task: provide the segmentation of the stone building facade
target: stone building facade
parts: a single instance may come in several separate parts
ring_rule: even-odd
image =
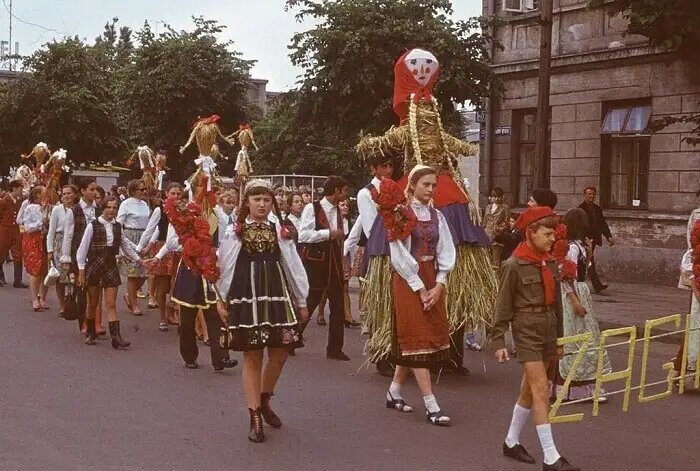
[[[700,83],[691,80],[691,65],[678,59],[669,52],[649,46],[646,37],[623,35],[627,21],[620,16],[609,16],[605,9],[587,9],[588,0],[559,0],[554,3],[552,50],[550,149],[546,166],[551,188],[559,194],[558,212],[562,212],[580,204],[585,186],[597,186],[601,205],[618,243],[613,249],[606,247],[597,252],[599,272],[610,281],[641,282],[671,284],[677,281],[679,260],[686,245],[686,224],[689,213],[696,207],[695,192],[700,189],[700,149],[684,142],[693,126],[675,125],[653,134],[646,131],[649,120],[700,112]],[[540,27],[537,0],[483,0],[484,14],[500,14],[504,21],[496,30],[496,36],[505,49],[494,51],[493,69],[503,81],[505,90],[501,100],[491,102],[480,170],[482,196],[498,185],[506,192],[512,206],[524,205],[533,188],[533,163],[535,148]],[[522,11],[504,11],[504,2],[509,9]]]

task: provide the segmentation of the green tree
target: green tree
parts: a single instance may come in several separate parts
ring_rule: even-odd
[[[21,79],[4,86],[0,92],[0,138],[3,160],[17,163],[20,152],[25,152],[39,141],[48,142],[55,149],[62,147],[69,150],[69,158],[76,163],[110,160],[125,144],[115,124],[111,107],[110,85],[111,75],[105,68],[101,48],[87,45],[76,37],[49,44],[24,60],[24,72]]]
[[[187,139],[192,125],[199,116],[215,114],[221,115],[223,126],[234,126],[247,121],[254,111],[247,101],[247,92],[250,81],[249,70],[254,61],[243,60],[238,53],[231,49],[232,42],[220,42],[217,37],[225,27],[212,20],[206,20],[200,17],[194,19],[194,31],[176,31],[166,25],[166,31],[156,36],[147,22],[136,35],[139,45],[130,56],[130,61],[120,71],[117,93],[119,106],[130,125],[128,140],[133,144],[143,143],[168,150],[169,166],[179,171],[181,176],[189,170],[181,168],[193,158],[190,154],[186,159],[180,156],[177,150]]]
[[[700,55],[697,51],[700,47],[700,1],[694,0],[590,0],[590,6],[595,7],[606,7],[610,15],[621,14],[630,22],[625,34],[637,34],[646,36],[651,44],[675,51],[679,57],[692,63],[694,67],[690,68],[691,80],[700,83]],[[684,138],[688,142],[694,144],[700,143],[700,113],[694,113],[681,116],[674,116],[655,121],[649,126],[654,130],[659,130],[669,125],[677,123],[690,123],[694,128],[690,137]]]
[[[259,166],[269,171],[288,171],[296,169],[317,173],[336,173],[353,177],[360,177],[353,149],[361,132],[382,133],[397,121],[392,111],[393,69],[395,61],[407,48],[420,47],[431,50],[442,63],[441,77],[436,89],[436,96],[442,104],[445,123],[455,125],[459,120],[452,103],[472,102],[478,105],[489,93],[495,79],[487,63],[489,38],[480,28],[486,24],[478,19],[455,22],[449,18],[452,9],[450,0],[348,0],[328,1],[298,0],[289,4],[293,8],[298,8],[297,19],[313,18],[316,23],[316,27],[294,36],[289,47],[292,63],[305,69],[298,90],[285,96],[257,127],[261,148],[256,160]]]

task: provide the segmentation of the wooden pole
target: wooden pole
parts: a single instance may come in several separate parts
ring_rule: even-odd
[[[535,188],[549,188],[549,169],[547,168],[549,151],[550,89],[552,36],[553,0],[540,0],[541,17],[540,22],[541,38],[540,42],[538,99],[537,117],[538,125],[537,129],[536,152],[534,170],[534,178]]]

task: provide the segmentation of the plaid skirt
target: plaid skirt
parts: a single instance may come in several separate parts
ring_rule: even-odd
[[[117,287],[121,285],[121,278],[116,258],[116,254],[114,249],[110,247],[102,250],[95,250],[90,253],[86,264],[85,273],[86,284],[89,286],[98,286],[104,288],[113,287]]]
[[[48,270],[47,257],[46,258],[44,238],[42,232],[36,232],[28,233],[26,232],[22,234],[22,260],[27,273],[32,276],[45,276]]]
[[[119,270],[122,276],[130,278],[147,278],[148,274],[147,269],[143,266],[137,264],[125,257],[122,257],[119,266]],[[143,229],[123,228],[122,233],[122,237],[126,237],[136,245],[138,245],[141,237],[144,231]]]
[[[444,296],[430,311],[424,311],[419,295],[411,289],[407,282],[397,273],[393,271],[392,278],[394,310],[393,315],[391,361],[398,365],[415,368],[428,368],[442,365],[449,357],[450,337]],[[419,262],[419,276],[427,289],[432,289],[436,284],[436,273],[434,261]]]

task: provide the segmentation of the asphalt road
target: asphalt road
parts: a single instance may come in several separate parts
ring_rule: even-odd
[[[469,377],[440,376],[435,396],[452,418],[453,427],[441,428],[426,423],[416,383],[408,383],[405,396],[417,411],[408,415],[385,409],[384,396],[390,380],[362,367],[362,337],[358,329],[346,330],[346,352],[353,358],[349,363],[325,359],[326,331],[314,323],[309,327],[307,346],[287,363],[273,403],[285,426],[277,431],[266,427],[267,441],[261,445],[247,442],[248,415],[241,389],[240,368],[214,375],[204,346],[200,349],[200,370],[185,370],[179,355],[176,330],[159,333],[155,310],[138,319],[126,313],[122,305],[123,333],[133,344],[129,351],[114,351],[105,339],[96,347],[85,347],[74,323],[57,318],[55,311],[31,312],[27,291],[0,287],[0,471],[13,470],[222,470],[493,470],[506,471],[542,469],[505,460],[500,453],[521,372],[516,362],[498,366],[488,354],[468,353]],[[560,452],[585,470],[698,470],[700,395],[688,394],[641,405],[633,391],[629,413],[622,413],[622,396],[614,397],[593,419],[590,405],[570,406],[563,411],[581,410],[587,415],[582,423],[554,425],[554,436]],[[651,379],[661,378],[660,365],[674,353],[674,346],[658,344],[650,356]],[[521,441],[541,463],[539,444],[533,425],[527,425]],[[621,369],[626,362],[626,352],[617,348],[610,353],[614,368]],[[636,356],[637,367],[641,362],[641,345]]]

